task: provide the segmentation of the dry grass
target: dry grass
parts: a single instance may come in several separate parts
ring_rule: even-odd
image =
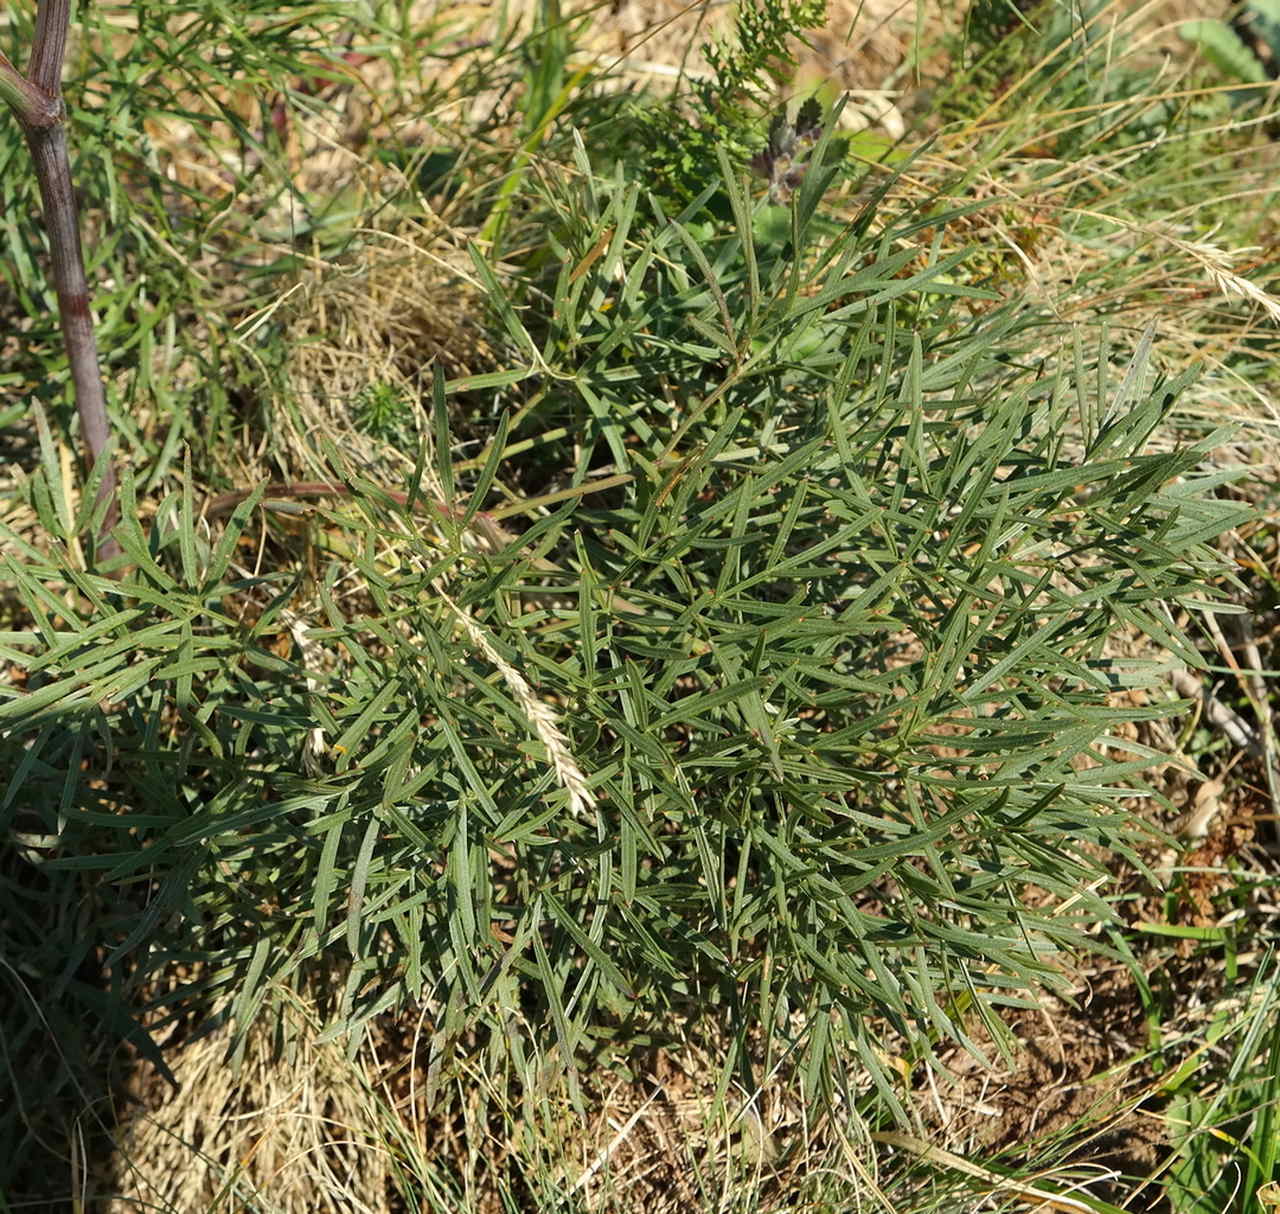
[[[311,1214],[315,1211],[378,1213],[386,1210],[392,1163],[378,1105],[360,1069],[348,1063],[341,1043],[319,1044],[315,1022],[297,1005],[276,1026],[257,1025],[248,1033],[239,1065],[229,1063],[230,1030],[224,1028],[194,1040],[172,1054],[171,1067],[181,1087],[175,1092],[156,1078],[142,1080],[119,1111],[114,1176],[102,1179],[103,1188],[119,1194],[102,1206],[112,1214],[149,1210],[198,1211],[264,1209],[283,1214]]]
[[[406,1191],[430,1209],[495,1214],[511,1209],[571,1208],[601,1214],[685,1214],[689,1211],[798,1210],[823,1193],[851,1208],[893,1209],[881,1189],[873,1144],[854,1117],[812,1121],[794,1083],[775,1081],[751,1096],[731,1087],[723,1097],[716,1088],[729,1040],[653,1050],[630,1079],[605,1071],[582,1075],[580,1104],[555,1065],[535,1066],[518,1086],[471,1059],[453,1081],[433,1089],[420,1018],[388,1015],[377,1021],[355,1063],[348,1060],[340,1044],[318,1044],[315,1016],[296,1004],[280,1030],[254,1029],[237,1064],[228,1061],[229,1035],[220,1030],[171,1053],[179,1091],[140,1072],[120,1113],[114,1174],[98,1182],[118,1195],[101,1207],[113,1214],[137,1210],[387,1211],[403,1210]]]
[[[289,430],[286,448],[304,477],[330,475],[316,455],[314,435],[325,433],[371,477],[396,483],[417,454],[377,442],[354,424],[365,394],[380,387],[407,403],[410,429],[419,431],[424,417],[419,403],[428,397],[430,367],[437,364],[452,378],[492,369],[496,356],[486,340],[483,308],[466,255],[460,247],[463,236],[440,222],[433,225],[406,221],[391,231],[363,231],[348,260],[336,264],[314,260],[280,308],[290,333],[287,373]]]

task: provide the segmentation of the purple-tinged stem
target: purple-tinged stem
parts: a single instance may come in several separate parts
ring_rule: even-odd
[[[37,12],[32,51],[28,66],[27,79],[48,96],[61,99],[61,77],[70,18],[70,0],[40,0]]]
[[[34,163],[50,245],[52,276],[59,303],[60,318],[90,470],[101,460],[110,436],[105,396],[94,332],[65,133],[65,109],[61,95],[61,75],[70,15],[68,0],[40,0],[28,73],[25,78],[0,53],[0,98],[7,102],[19,120]],[[109,559],[121,551],[109,533],[119,517],[114,466],[107,463],[100,484],[97,503],[110,502],[98,538],[98,558]]]
[[[83,437],[91,468],[96,466],[109,440],[109,424],[85,273],[64,128],[60,125],[42,129],[23,127],[35,166],[51,250],[52,276],[58,299],[62,331],[69,361]],[[107,534],[118,519],[114,467],[108,464],[100,483],[98,501],[111,501],[100,535],[102,557],[108,557],[118,550]]]

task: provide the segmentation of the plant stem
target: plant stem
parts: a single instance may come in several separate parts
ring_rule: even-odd
[[[0,54],[0,96],[7,102],[21,124],[34,164],[50,246],[53,283],[58,297],[61,324],[90,472],[103,457],[111,434],[93,325],[65,133],[65,114],[60,83],[69,19],[69,0],[40,0],[28,76],[24,79],[7,59]],[[109,533],[119,517],[114,466],[106,464],[98,491],[98,503],[109,502],[98,537],[97,557],[108,560],[121,550]]]

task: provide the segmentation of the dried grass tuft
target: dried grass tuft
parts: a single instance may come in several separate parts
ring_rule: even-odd
[[[726,1055],[734,1048],[726,1032],[702,1021],[693,1035],[671,1023],[667,1046],[654,1050],[630,1077],[604,1068],[579,1072],[582,1104],[575,1103],[565,1076],[528,1063],[542,1078],[518,1088],[477,1058],[463,1062],[455,1081],[433,1100],[421,1075],[422,1063],[406,1045],[414,1034],[406,1018],[388,1017],[374,1034],[389,1063],[378,1086],[403,1130],[398,1141],[419,1145],[421,1157],[408,1148],[409,1167],[424,1175],[441,1168],[472,1197],[467,1209],[475,1214],[502,1214],[511,1209],[574,1209],[600,1214],[681,1214],[695,1210],[891,1209],[881,1193],[874,1147],[855,1115],[847,1111],[815,1121],[795,1075],[776,1064],[765,1089],[752,1093],[721,1084]]]
[[[413,453],[395,452],[359,430],[358,417],[364,395],[373,388],[386,388],[408,404],[416,425],[426,417],[421,404],[429,390],[431,366],[440,365],[449,378],[469,375],[492,366],[496,357],[484,334],[484,305],[453,235],[446,227],[407,222],[391,232],[368,232],[358,254],[341,264],[316,263],[282,308],[290,333],[286,383],[290,404],[289,454],[303,467],[326,476],[326,465],[317,459],[313,435],[322,433],[368,468],[390,460],[412,464]]]
[[[391,1162],[375,1103],[359,1070],[348,1062],[341,1043],[318,1044],[311,1020],[297,1009],[283,1013],[288,1031],[264,1023],[250,1029],[239,1066],[229,1064],[230,1027],[192,1041],[168,1059],[181,1087],[176,1092],[154,1080],[135,1107],[120,1112],[115,1176],[108,1182],[117,1195],[101,1207],[109,1214],[143,1210],[258,1209],[287,1214],[387,1211]],[[289,1039],[290,1048],[282,1053],[276,1048],[281,1035]]]

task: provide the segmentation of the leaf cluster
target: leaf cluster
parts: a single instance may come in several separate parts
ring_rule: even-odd
[[[1179,28],[1180,35],[1195,45],[1208,63],[1223,77],[1250,85],[1267,85],[1280,78],[1280,5],[1273,0],[1253,0],[1237,8],[1230,20],[1207,18],[1185,21]],[[1235,90],[1229,95],[1237,107],[1255,109],[1266,101],[1272,90],[1254,87]]]

